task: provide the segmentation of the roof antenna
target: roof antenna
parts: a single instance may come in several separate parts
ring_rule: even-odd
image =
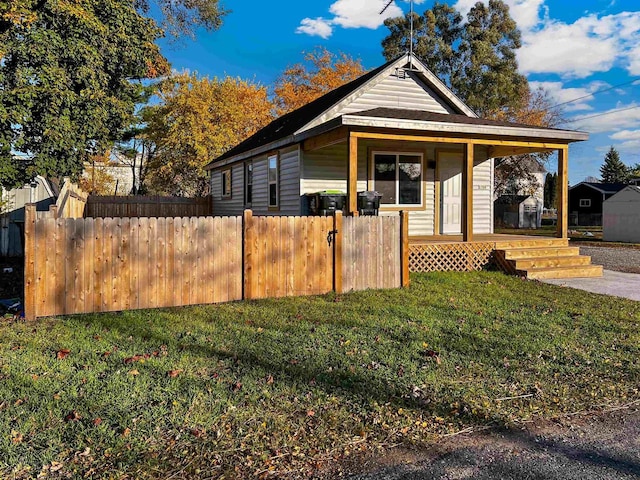
[[[409,67],[408,71],[414,71],[412,60],[413,54],[414,32],[414,18],[413,20],[414,7],[413,9],[414,2],[413,0],[409,0],[410,6],[410,37],[408,57]],[[380,12],[381,16],[395,0],[389,0]]]

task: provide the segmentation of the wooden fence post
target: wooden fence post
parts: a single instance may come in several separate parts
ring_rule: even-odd
[[[401,210],[400,215],[401,222],[400,229],[400,242],[401,264],[401,287],[408,287],[410,282],[409,277],[409,236],[408,229],[409,221],[408,212]]]
[[[49,211],[52,218],[57,219],[58,217],[58,206],[55,204],[51,204],[49,207]]]
[[[342,253],[343,235],[343,212],[339,210],[335,212],[333,219],[334,240],[333,261],[333,287],[336,294],[341,294],[343,291],[343,272],[342,268],[343,262],[342,258],[343,252]]]
[[[252,210],[248,209],[243,212],[242,237],[242,267],[243,271],[242,276],[242,282],[243,286],[242,291],[242,299],[250,299],[252,294],[250,287],[251,283],[251,276],[253,275],[252,254],[254,239],[254,232],[252,218]]]
[[[24,284],[24,310],[25,320],[35,320],[36,316],[36,292],[35,288],[36,270],[35,260],[36,238],[36,205],[32,203],[25,206],[24,248],[25,266],[24,271],[25,275]]]

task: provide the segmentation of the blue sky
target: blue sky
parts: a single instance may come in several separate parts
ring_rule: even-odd
[[[534,87],[543,86],[557,104],[585,97],[564,106],[564,116],[569,122],[560,127],[588,131],[592,139],[570,146],[570,180],[573,185],[588,176],[598,177],[604,155],[611,145],[619,150],[622,161],[629,165],[640,163],[640,0],[505,0],[523,35],[523,46],[518,53],[520,69]],[[176,43],[163,42],[163,51],[176,70],[188,69],[209,76],[235,76],[270,85],[285,67],[302,60],[302,53],[320,45],[334,52],[341,51],[361,60],[366,69],[374,68],[383,63],[381,41],[388,33],[378,12],[387,0],[316,0],[312,2],[270,2],[250,0],[235,3],[227,0],[225,7],[231,10],[218,32],[199,32],[194,40],[182,40]],[[409,10],[409,2],[395,0],[385,15],[396,16]],[[476,0],[451,0],[459,10],[466,13]],[[420,13],[433,4],[431,0],[416,0],[415,10]]]

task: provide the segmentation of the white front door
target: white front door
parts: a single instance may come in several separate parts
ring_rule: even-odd
[[[460,234],[462,231],[462,168],[463,162],[462,153],[452,152],[439,152],[438,161],[439,176],[441,187],[441,234]]]

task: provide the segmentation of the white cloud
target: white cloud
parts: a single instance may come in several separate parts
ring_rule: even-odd
[[[525,73],[555,73],[566,77],[583,78],[593,73],[605,71],[616,65],[627,69],[631,75],[640,75],[640,11],[631,11],[602,16],[596,13],[585,12],[584,16],[571,23],[560,21],[550,17],[550,11],[545,0],[504,0],[510,8],[511,15],[517,23],[522,32],[523,45],[517,54],[521,70]],[[461,11],[466,12],[475,4],[475,0],[458,0],[455,6]]]
[[[585,115],[581,117],[574,117],[569,125],[571,129],[583,130],[590,133],[619,132],[626,129],[629,130],[640,128],[640,104],[636,103],[631,103],[627,104],[619,104],[613,108],[593,115],[599,116]]]
[[[382,25],[385,19],[391,17],[395,17],[403,15],[403,11],[393,2],[385,11],[381,16],[380,12],[387,3],[383,0],[378,0],[374,1],[368,0],[338,0],[330,6],[330,11],[335,17],[332,22],[346,28],[366,28],[375,29]]]
[[[594,108],[589,104],[594,98],[594,93],[611,87],[611,85],[602,81],[593,81],[581,87],[574,87],[564,88],[563,82],[545,81],[530,81],[529,84],[532,89],[541,88],[548,92],[550,98],[554,105],[561,104],[561,109],[567,112],[578,111],[591,110]]]
[[[315,19],[308,18],[304,18],[301,22],[300,26],[296,29],[296,33],[301,33],[318,36],[326,39],[330,37],[333,32],[333,26],[336,25],[346,28],[364,28],[375,29],[383,25],[384,20],[391,17],[403,16],[403,10],[397,5],[395,1],[385,10],[384,15],[379,13],[387,5],[387,0],[337,0],[330,6],[329,11],[333,16],[333,18],[327,18],[319,17]],[[415,0],[418,5],[426,0]]]
[[[333,29],[330,22],[323,18],[319,17],[315,19],[308,18],[304,18],[301,22],[300,26],[296,29],[296,33],[300,33],[305,34],[312,36],[318,36],[325,39],[329,38],[332,35]]]
[[[622,130],[610,135],[610,139],[627,141],[628,140],[640,140],[640,130]]]

